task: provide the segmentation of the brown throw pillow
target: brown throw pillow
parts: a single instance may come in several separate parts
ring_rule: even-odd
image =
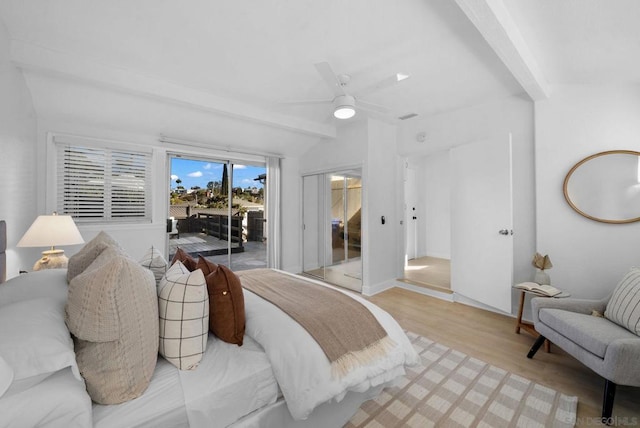
[[[216,265],[203,259],[205,262],[199,261],[199,266],[209,263],[204,270],[209,296],[209,322],[210,330],[219,338],[228,343],[242,345],[245,328],[245,321],[244,298],[242,287],[239,279],[230,269],[223,265]],[[210,270],[212,265],[217,267],[213,270]]]
[[[176,252],[170,264],[171,266],[177,261],[182,262],[185,267],[191,272],[197,269],[197,262],[186,252],[182,248],[178,247]]]
[[[201,269],[205,277],[209,274],[216,271],[218,269],[218,265],[210,261],[203,257],[204,256],[199,255],[198,260],[196,266],[197,269]]]

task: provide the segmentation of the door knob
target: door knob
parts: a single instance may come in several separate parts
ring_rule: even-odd
[[[504,235],[508,235],[513,234],[513,233],[512,229],[511,231],[507,229],[502,229],[498,231],[499,234]]]

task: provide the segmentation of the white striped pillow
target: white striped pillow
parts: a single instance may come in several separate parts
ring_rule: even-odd
[[[158,287],[162,278],[166,274],[168,264],[159,250],[152,246],[142,258],[139,262],[140,264],[153,272],[155,279],[156,283],[156,287]]]
[[[605,310],[605,317],[619,325],[640,336],[640,268],[632,268],[623,278],[615,288]]]
[[[161,281],[158,289],[159,319],[159,351],[162,356],[181,370],[191,370],[197,367],[206,348],[209,326],[209,309],[208,292],[204,275],[200,269],[191,272],[180,262],[176,262],[167,271]]]

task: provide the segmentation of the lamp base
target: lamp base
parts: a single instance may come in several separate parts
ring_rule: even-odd
[[[43,257],[36,262],[33,267],[33,271],[37,271],[45,269],[62,269],[67,268],[68,263],[68,259],[63,250],[59,249],[49,250],[42,252]]]

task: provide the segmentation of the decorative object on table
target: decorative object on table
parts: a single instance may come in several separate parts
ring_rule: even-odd
[[[546,284],[539,284],[535,282],[525,282],[514,285],[514,288],[525,290],[535,294],[548,297],[553,297],[562,293],[562,291],[550,285]]]
[[[545,270],[549,269],[553,266],[550,259],[548,255],[542,256],[540,253],[536,252],[534,256],[532,261],[532,265],[536,268],[536,273],[534,277],[534,282],[543,285],[545,284],[548,285],[550,284],[550,278],[548,274]]]
[[[18,243],[16,247],[50,247],[50,249],[42,252],[42,258],[37,261],[33,267],[34,271],[44,269],[67,268],[68,260],[63,250],[54,248],[57,246],[64,246],[82,244],[84,241],[72,217],[68,215],[57,215],[54,211],[54,215],[39,215]]]

